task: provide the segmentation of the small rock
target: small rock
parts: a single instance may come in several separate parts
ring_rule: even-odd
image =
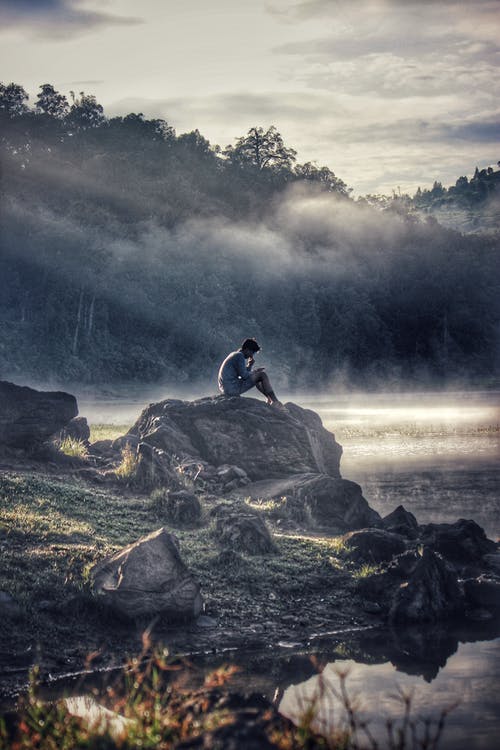
[[[414,515],[406,510],[401,504],[394,511],[383,518],[380,525],[384,529],[391,532],[396,533],[410,539],[415,539],[418,534],[418,524]]]
[[[363,609],[366,613],[375,614],[381,614],[383,610],[381,606],[376,602],[369,601],[365,601],[362,605]]]
[[[344,535],[343,539],[349,549],[347,554],[348,558],[357,562],[367,562],[376,564],[390,560],[395,556],[400,554],[406,551],[406,541],[402,536],[382,529],[372,528],[357,530]]]
[[[258,555],[276,553],[277,549],[272,539],[269,531],[264,521],[260,516],[252,514],[224,514],[216,517],[214,535],[221,546],[240,551],[252,555]]]

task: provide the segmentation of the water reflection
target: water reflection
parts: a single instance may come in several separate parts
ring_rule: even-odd
[[[371,732],[382,743],[386,737],[385,719],[401,716],[404,707],[394,699],[395,695],[412,694],[412,716],[417,717],[429,717],[437,721],[441,711],[457,704],[446,720],[446,728],[439,746],[443,750],[496,749],[500,730],[500,716],[498,696],[500,685],[500,643],[498,624],[479,624],[475,632],[463,633],[462,627],[398,630],[388,634],[381,631],[364,635],[358,643],[359,653],[352,658],[331,659],[320,673],[289,686],[282,694],[279,710],[296,721],[312,699],[317,699],[318,727],[331,726],[333,717],[339,722],[342,710],[338,695],[340,683],[338,674],[348,672],[347,685],[349,695],[356,700],[361,708],[360,717],[368,721]],[[459,643],[463,636],[485,638],[496,632],[497,637],[489,641]]]

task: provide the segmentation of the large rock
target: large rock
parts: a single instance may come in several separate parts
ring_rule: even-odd
[[[22,387],[0,380],[0,445],[16,448],[28,448],[36,446],[46,441],[63,427],[78,414],[77,402],[74,396],[63,392],[48,392],[38,391],[28,387]]]
[[[162,614],[172,619],[197,617],[201,610],[202,602],[199,586],[195,581],[181,559],[176,540],[166,529],[162,528],[126,547],[114,555],[102,561],[92,568],[91,575],[93,592],[102,602],[123,616],[133,618]]]
[[[181,488],[180,483],[172,467],[170,457],[165,451],[144,442],[138,444],[135,454],[135,466],[128,480],[129,484],[142,491],[149,492],[157,488],[168,487],[175,490]],[[133,448],[125,448],[124,450],[133,452]]]
[[[269,408],[265,402],[250,398],[219,396],[190,402],[170,399],[148,406],[128,433],[180,460],[187,457],[197,458],[216,467],[226,464],[241,468],[252,481],[309,472],[326,474],[340,479],[339,467],[342,450],[332,434],[323,427],[320,417],[312,411],[288,403],[286,411]]]
[[[433,622],[450,617],[462,611],[464,607],[464,598],[452,567],[439,555],[428,548],[424,548],[422,556],[405,583],[401,585],[396,589],[389,613],[389,619],[393,622]]]
[[[255,500],[262,499],[277,499],[286,498],[288,510],[291,516],[311,527],[340,532],[372,526],[380,522],[380,515],[369,506],[359,485],[351,481],[322,474],[303,474],[282,479],[264,480],[250,484],[231,494],[240,498],[249,497]]]
[[[420,541],[452,562],[460,564],[480,563],[485,554],[496,552],[497,546],[494,542],[487,538],[483,529],[473,520],[460,519],[456,522],[451,524],[446,523],[438,524],[431,523],[420,527]]]

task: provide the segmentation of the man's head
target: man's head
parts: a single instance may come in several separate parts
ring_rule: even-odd
[[[243,341],[241,346],[241,350],[246,357],[254,356],[253,355],[260,350],[260,347],[255,339],[256,338],[248,338]]]

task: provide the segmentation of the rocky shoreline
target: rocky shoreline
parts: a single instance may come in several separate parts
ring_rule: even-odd
[[[166,644],[172,653],[221,652],[225,649],[302,648],[343,633],[403,623],[422,628],[450,620],[495,624],[500,604],[500,554],[497,546],[473,520],[422,525],[401,506],[383,519],[367,504],[358,485],[340,476],[341,448],[315,413],[290,403],[282,413],[255,399],[209,398],[193,402],[167,400],[147,407],[126,436],[91,444],[85,418],[75,416],[70,396],[34,395],[32,407],[27,390],[0,383],[0,442],[2,519],[0,544],[6,565],[0,579],[2,694],[10,696],[25,686],[29,667],[39,661],[43,678],[82,669],[89,654],[94,653],[92,668],[110,667],[139,649],[143,632],[148,628],[155,642]],[[64,437],[71,437],[85,447],[84,456],[69,458],[58,449]]]

